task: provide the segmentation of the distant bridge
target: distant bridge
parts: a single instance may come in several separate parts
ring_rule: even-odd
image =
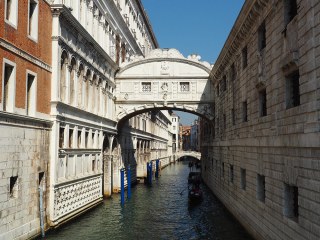
[[[195,158],[199,160],[201,160],[201,153],[196,151],[180,151],[178,152],[177,152],[173,155],[175,155],[175,159],[178,159],[182,157],[191,157]]]

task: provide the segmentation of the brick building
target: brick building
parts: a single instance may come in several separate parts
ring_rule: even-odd
[[[202,132],[203,176],[209,186],[228,208],[251,233],[256,239],[320,239],[319,211],[320,207],[319,198],[320,173],[319,158],[320,154],[319,95],[319,75],[320,65],[319,56],[320,2],[296,0],[268,1],[247,0],[244,5],[222,50],[209,76],[215,86],[215,119],[212,132]]]
[[[47,187],[44,182],[47,177],[49,154],[50,113],[51,79],[51,26],[52,20],[50,6],[46,1],[38,0],[23,1],[13,0],[0,1],[0,71],[1,75],[0,90],[0,171],[1,175],[0,180],[0,239],[27,238],[40,231],[39,210],[39,186],[43,190],[44,196],[42,200],[46,209]]]

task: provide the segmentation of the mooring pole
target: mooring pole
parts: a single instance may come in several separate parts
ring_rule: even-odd
[[[147,174],[146,183],[150,184],[149,183],[149,164],[147,161]]]
[[[124,203],[124,170],[123,168],[119,171],[121,171],[121,204],[123,207]]]
[[[39,199],[40,215],[40,225],[42,238],[46,237],[45,236],[44,223],[44,217],[43,200],[43,190],[41,186],[39,186]]]
[[[153,165],[151,160],[150,163],[150,183],[149,181],[150,185],[152,184],[153,174]]]
[[[127,171],[127,186],[128,184],[127,191],[127,198],[130,199],[131,197],[131,169],[129,164]]]
[[[159,159],[157,159],[156,162],[156,168],[155,177],[158,178],[159,176]]]

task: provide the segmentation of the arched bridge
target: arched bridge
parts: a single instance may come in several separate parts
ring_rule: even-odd
[[[155,109],[174,109],[193,113],[211,120],[213,119],[213,87],[209,80],[209,74],[212,66],[208,63],[199,61],[200,57],[196,55],[192,55],[187,58],[183,57],[181,53],[174,49],[155,49],[149,53],[146,57],[138,57],[122,65],[115,78],[116,86],[116,114],[118,122],[137,114]]]
[[[176,152],[175,155],[175,159],[178,159],[182,157],[191,157],[195,158],[199,160],[201,160],[201,154],[200,152],[192,151],[178,151],[180,152]]]

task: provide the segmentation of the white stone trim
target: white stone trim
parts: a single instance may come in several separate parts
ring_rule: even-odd
[[[18,48],[5,40],[0,38],[0,47],[3,47],[4,49],[9,51],[30,62],[47,71],[51,73],[52,71],[52,69],[50,65],[35,57],[21,49]]]
[[[29,115],[30,116],[35,116],[37,111],[37,77],[37,73],[31,71],[27,69],[26,72],[26,87],[25,92],[26,96],[25,103],[25,114]],[[30,94],[32,97],[32,101],[30,105],[31,107],[32,108],[27,111],[28,107],[27,105],[28,103],[27,99],[28,93],[28,76],[30,75],[34,77],[32,89],[30,90]]]

